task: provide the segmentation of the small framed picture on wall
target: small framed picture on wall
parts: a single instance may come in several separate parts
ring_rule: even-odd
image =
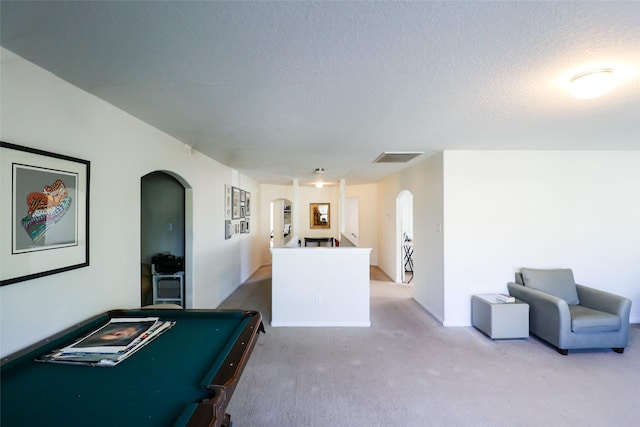
[[[236,187],[232,187],[232,219],[240,219],[241,217],[241,191],[240,189]]]
[[[231,238],[232,234],[232,224],[231,220],[225,220],[225,240],[227,240]]]
[[[225,219],[229,221],[232,217],[231,213],[232,209],[232,187],[229,185],[225,185]]]

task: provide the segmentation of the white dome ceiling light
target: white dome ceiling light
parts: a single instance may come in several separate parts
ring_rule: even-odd
[[[617,83],[617,77],[614,70],[611,68],[601,68],[599,69],[594,69],[577,74],[570,79],[570,85],[569,90],[571,95],[580,99],[591,99],[599,97],[611,91]]]
[[[319,177],[323,176],[325,171],[324,168],[317,168],[314,170],[314,174]],[[316,188],[323,188],[324,184],[322,181],[319,181],[314,184]]]

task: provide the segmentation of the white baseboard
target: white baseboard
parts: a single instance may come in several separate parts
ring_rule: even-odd
[[[371,321],[365,322],[296,322],[276,321],[272,321],[271,324],[272,327],[371,327]]]

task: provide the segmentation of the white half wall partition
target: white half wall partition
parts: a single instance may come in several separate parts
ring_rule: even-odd
[[[348,248],[311,247],[307,248],[272,248],[272,326],[323,327],[370,327],[370,286],[369,261],[371,248]]]

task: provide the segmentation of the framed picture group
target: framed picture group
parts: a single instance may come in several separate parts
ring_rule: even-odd
[[[250,232],[251,200],[251,193],[235,186],[225,185],[225,239],[229,239],[235,234],[246,234]]]

